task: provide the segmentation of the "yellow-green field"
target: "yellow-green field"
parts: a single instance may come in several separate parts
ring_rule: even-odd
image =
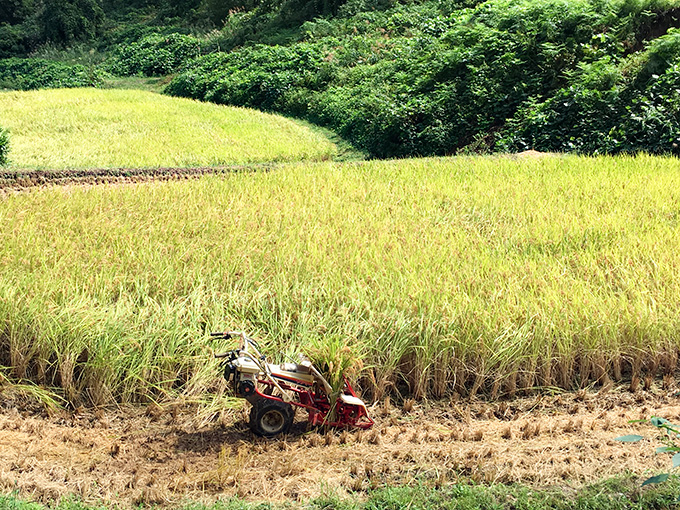
[[[263,162],[331,159],[336,148],[320,135],[287,119],[247,109],[220,106],[135,90],[60,89],[23,92],[0,92],[0,126],[9,129],[11,138],[10,168],[40,168],[53,169],[76,168],[211,166]]]
[[[290,165],[273,172],[209,177],[196,181],[117,186],[50,188],[6,196],[0,203],[0,359],[6,377],[62,387],[67,398],[98,403],[203,394],[217,379],[207,348],[206,330],[243,329],[262,340],[269,352],[293,351],[318,342],[349,344],[364,361],[362,385],[377,397],[396,386],[416,396],[479,392],[500,395],[527,388],[576,387],[615,378],[675,370],[680,337],[680,165],[679,160],[641,156],[613,158],[549,157],[538,159],[480,158],[425,159],[353,164],[323,163]]]

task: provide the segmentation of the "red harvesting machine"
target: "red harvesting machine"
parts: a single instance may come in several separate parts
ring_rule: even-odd
[[[224,376],[236,395],[249,401],[252,406],[250,414],[250,428],[255,434],[265,437],[273,437],[287,432],[292,425],[295,408],[301,408],[308,411],[308,421],[311,426],[316,426],[370,428],[374,422],[368,415],[365,403],[358,397],[347,379],[344,377],[344,386],[338,395],[334,395],[331,386],[319,371],[307,359],[297,363],[270,364],[261,353],[258,343],[237,330],[227,332],[211,333],[211,336],[226,339],[240,336],[241,342],[240,348],[214,356],[223,359]]]

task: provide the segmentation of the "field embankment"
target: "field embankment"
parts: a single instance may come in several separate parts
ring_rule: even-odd
[[[548,157],[537,159],[481,158],[428,159],[354,164],[299,164],[273,172],[211,176],[195,181],[119,186],[45,188],[8,196],[0,202],[0,360],[6,378],[55,387],[67,401],[96,403],[146,401],[178,396],[201,400],[222,387],[207,348],[224,349],[205,338],[208,330],[243,329],[262,339],[269,353],[293,353],[321,343],[349,346],[364,362],[360,384],[376,398],[395,390],[418,397],[485,392],[494,397],[542,387],[570,388],[632,377],[633,386],[646,376],[669,375],[676,371],[680,324],[680,297],[678,236],[680,171],[676,160],[641,156],[633,158]]]
[[[276,164],[249,164],[244,165],[216,166],[212,167],[146,168],[137,169],[119,168],[95,168],[60,170],[12,170],[0,171],[0,190],[23,190],[27,188],[51,185],[68,185],[75,184],[88,185],[141,182],[155,180],[161,181],[194,178],[210,174],[216,174],[237,172],[266,171],[275,168]]]
[[[135,90],[58,89],[21,92],[0,92],[0,125],[9,130],[10,138],[9,165],[6,169],[44,169],[197,167],[274,162],[329,159],[335,154],[335,147],[321,135],[288,119],[243,108],[224,107],[195,101],[178,100],[157,94]]]

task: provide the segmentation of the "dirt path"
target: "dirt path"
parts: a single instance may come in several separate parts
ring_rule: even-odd
[[[174,168],[143,168],[139,169],[121,168],[88,169],[74,170],[10,170],[0,171],[0,189],[5,191],[20,190],[41,186],[78,184],[85,185],[141,182],[153,180],[167,181],[194,178],[210,174],[227,174],[236,172],[265,171],[279,166],[277,163],[267,164],[237,165],[216,167]]]
[[[630,470],[640,474],[668,469],[670,457],[655,454],[656,440],[631,445],[613,441],[614,437],[635,432],[654,438],[655,430],[649,426],[630,424],[630,420],[658,415],[680,422],[680,401],[677,390],[650,392],[613,392],[603,395],[584,393],[522,399],[497,403],[440,402],[432,405],[416,405],[409,411],[388,404],[372,410],[378,424],[368,432],[305,433],[304,417],[298,413],[294,433],[281,440],[264,440],[253,437],[244,422],[246,411],[232,411],[222,422],[199,426],[197,416],[186,410],[130,408],[113,412],[84,412],[45,417],[12,408],[0,412],[0,491],[20,490],[20,495],[45,502],[75,493],[88,502],[114,502],[125,506],[139,503],[174,504],[186,499],[208,502],[235,495],[251,500],[307,499],[329,489],[341,493],[390,484],[424,483],[435,486],[468,479],[484,482],[522,482],[537,486],[573,487]]]

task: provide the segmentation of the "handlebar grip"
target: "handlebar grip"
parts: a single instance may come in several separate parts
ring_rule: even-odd
[[[242,336],[243,334],[242,332],[238,331],[225,331],[223,332],[212,332],[211,331],[210,336],[215,337],[221,337],[230,338],[236,336]]]
[[[224,353],[214,354],[214,358],[224,358],[228,357],[230,353],[228,352]]]

